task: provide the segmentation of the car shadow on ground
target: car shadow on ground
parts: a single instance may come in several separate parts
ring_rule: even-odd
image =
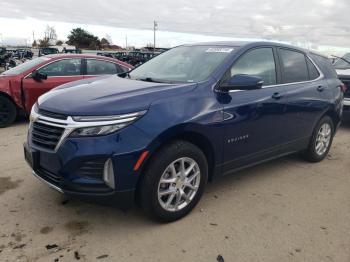
[[[146,216],[146,214],[136,205],[129,210],[123,211],[111,205],[102,206],[98,204],[90,203],[70,198],[69,199],[62,195],[56,194],[53,200],[62,213],[66,212],[74,215],[78,221],[83,220],[87,220],[94,224],[103,224],[106,220],[111,222],[114,226],[131,225],[136,227],[155,226],[159,225],[159,221],[154,220]],[[220,194],[231,193],[228,191],[239,189],[241,185],[262,176],[270,176],[272,180],[274,176],[278,176],[279,171],[283,170],[285,165],[289,165],[292,163],[303,165],[305,162],[296,154],[267,162],[244,170],[235,172],[231,175],[219,178],[211,183],[208,184],[200,203],[192,212],[195,213],[202,212],[202,209],[207,210],[214,208],[217,202],[213,198]],[[190,215],[183,219],[193,219]],[[47,188],[42,190],[48,191],[52,189]],[[65,208],[61,209],[62,204]]]
[[[342,128],[346,129],[350,129],[350,116],[349,118],[342,120],[341,127]]]
[[[16,120],[11,126],[18,126],[25,125],[29,124],[29,118],[24,116],[18,116]]]

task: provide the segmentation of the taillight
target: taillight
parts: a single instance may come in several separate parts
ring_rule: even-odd
[[[340,87],[341,87],[341,90],[344,94],[346,92],[347,88],[347,87],[343,82]]]

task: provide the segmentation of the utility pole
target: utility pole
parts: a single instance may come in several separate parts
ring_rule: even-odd
[[[156,31],[158,26],[158,22],[156,21],[154,21],[154,29],[153,27],[154,33],[154,42],[153,53],[155,53],[156,43]]]
[[[125,49],[127,49],[128,44],[127,40],[128,42],[127,35],[126,33],[125,40]]]

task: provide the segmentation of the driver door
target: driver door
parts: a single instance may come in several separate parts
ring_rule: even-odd
[[[276,53],[272,47],[263,47],[249,50],[239,58],[229,71],[225,79],[229,79],[235,75],[243,74],[261,77],[264,82],[261,89],[249,90],[233,90],[224,94],[224,120],[223,124],[224,132],[224,159],[223,171],[225,175],[233,170],[276,155],[279,151],[280,145],[285,142],[283,134],[286,130],[288,125],[288,120],[285,113],[287,102],[284,92],[284,87],[278,85],[280,76],[278,72],[278,68],[275,57]]]
[[[45,65],[38,69],[36,71],[42,74],[47,75],[47,79],[36,80],[32,77],[32,73],[23,79],[23,87],[25,99],[25,105],[27,112],[30,112],[31,108],[37,102],[38,97],[56,87],[63,84],[74,81],[78,80],[83,79],[82,70],[82,62],[80,58],[70,58],[55,61]]]

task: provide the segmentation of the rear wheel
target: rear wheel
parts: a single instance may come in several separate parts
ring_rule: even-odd
[[[319,122],[315,128],[307,150],[304,152],[304,156],[308,161],[313,162],[318,162],[323,160],[327,155],[330,149],[332,142],[334,134],[334,127],[332,119],[328,116],[324,116]]]
[[[208,173],[207,161],[202,151],[194,145],[185,141],[176,141],[160,150],[151,162],[144,175],[145,176],[141,184],[139,199],[141,206],[152,216],[159,220],[166,222],[174,221],[183,217],[193,209],[201,197],[204,190],[205,185],[207,181]]]
[[[6,127],[13,123],[15,121],[17,114],[17,109],[15,105],[11,100],[6,97],[2,96],[0,96],[0,128]]]

